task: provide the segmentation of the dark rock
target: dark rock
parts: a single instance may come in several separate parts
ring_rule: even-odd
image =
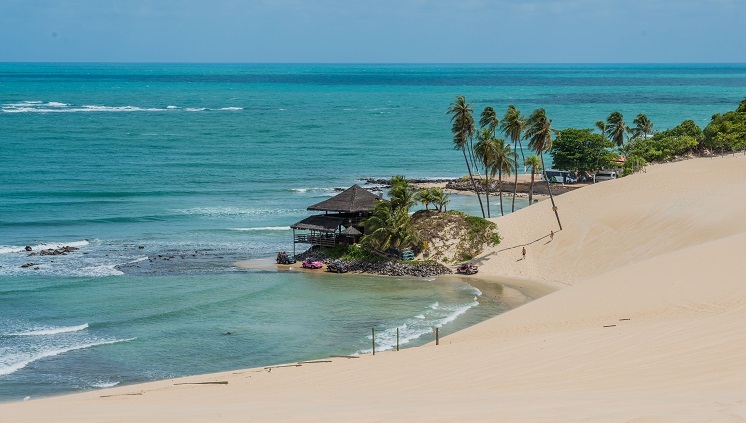
[[[137,247],[139,248],[138,249],[142,250],[142,249],[146,248],[145,247],[141,245]]]
[[[29,252],[32,251],[32,247],[29,246],[25,246],[25,251]]]
[[[38,265],[38,263],[28,263],[21,265],[21,268],[26,268]]]

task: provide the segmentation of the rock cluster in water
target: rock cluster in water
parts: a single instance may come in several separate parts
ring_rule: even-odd
[[[78,250],[78,248],[70,246],[65,246],[60,248],[55,249],[51,249],[41,250],[38,254],[44,256],[45,255],[64,255]],[[32,252],[27,256],[36,256],[37,254],[38,253]],[[27,251],[31,251],[31,247],[27,246],[26,245],[25,250]]]
[[[315,250],[309,250],[295,256],[299,262],[306,258],[312,258],[320,260],[326,265],[335,261],[341,262],[351,272],[367,273],[376,275],[395,276],[432,277],[452,273],[451,269],[437,262],[431,261],[426,262],[418,261],[410,261],[406,262],[397,260],[379,261],[372,261],[352,259],[353,260],[345,260],[326,257],[325,253]]]
[[[390,188],[390,179],[372,178],[362,178],[358,180],[367,185],[377,185],[386,188]],[[416,184],[433,183],[447,183],[452,182],[457,180],[451,178],[435,179],[409,179],[408,177],[407,182]]]

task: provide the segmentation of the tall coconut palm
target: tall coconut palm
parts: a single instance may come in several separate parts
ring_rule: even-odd
[[[548,119],[543,108],[539,108],[534,111],[526,121],[526,128],[524,136],[529,142],[528,146],[540,156],[542,168],[546,169],[544,162],[543,153],[552,149],[552,135],[553,129],[551,128],[552,120]],[[562,230],[561,222],[558,214],[558,210],[555,204],[549,183],[548,178],[544,178],[546,182],[553,210],[555,214],[560,230]]]
[[[485,171],[485,178],[486,186],[485,193],[487,209],[487,217],[491,217],[491,213],[489,195],[491,190],[490,171],[494,163],[497,152],[496,151],[495,138],[489,127],[483,126],[477,133],[477,142],[474,151],[476,159],[481,163]]]
[[[450,194],[444,192],[442,188],[436,187],[431,188],[432,202],[438,211],[439,212],[447,211],[447,206],[450,202],[449,198]]]
[[[398,248],[410,246],[416,242],[416,237],[409,226],[410,218],[406,210],[403,207],[393,210],[389,201],[383,200],[376,203],[371,216],[365,220],[366,235],[360,240],[363,244],[379,251],[385,251],[391,248]]]
[[[481,115],[479,123],[481,128],[487,128],[494,137],[495,131],[499,123],[495,110],[491,106],[486,106]]]
[[[389,195],[391,203],[391,208],[395,210],[402,207],[408,211],[415,204],[414,195],[414,190],[403,175],[395,175],[390,181],[391,187],[389,191]]]
[[[419,190],[415,193],[414,199],[419,202],[425,206],[425,210],[429,210],[428,209],[429,204],[433,203],[433,199],[432,190],[424,188]]]
[[[602,137],[606,138],[606,124],[604,121],[600,120],[596,122],[595,125],[599,130],[602,136]]]
[[[492,166],[491,165],[490,172],[494,178],[496,172],[498,175],[498,191],[500,202],[500,207],[501,215],[504,215],[501,184],[503,174],[508,177],[510,176],[512,171],[517,167],[517,153],[511,149],[510,144],[506,144],[504,139],[493,138],[495,146],[494,149],[495,153]]]
[[[533,204],[533,190],[535,178],[535,174],[537,173],[537,170],[541,169],[541,162],[539,158],[535,155],[531,155],[524,160],[524,165],[528,167],[531,171],[531,179],[529,192],[528,197],[529,205]]]
[[[464,96],[457,96],[448,109],[446,114],[451,114],[451,117],[454,148],[462,151],[466,164],[468,173],[480,205],[482,213],[482,217],[485,217],[484,207],[482,203],[481,197],[474,178],[467,154],[467,148],[471,156],[471,141],[473,137],[475,129],[473,114],[473,110],[466,101]]]
[[[639,139],[637,138],[647,139],[649,134],[652,134],[653,130],[653,124],[645,114],[639,113],[633,122],[636,126],[632,129],[633,139]]]
[[[503,118],[500,128],[507,138],[513,142],[513,151],[517,153],[518,148],[525,125],[524,117],[521,115],[520,110],[516,109],[514,105],[510,105],[507,110]],[[517,193],[518,173],[516,168],[514,184],[513,199],[512,201],[511,212],[515,212],[515,200]],[[523,150],[521,145],[520,149],[523,160],[525,161],[525,157],[523,157]]]
[[[618,147],[622,147],[624,143],[625,137],[629,129],[625,122],[624,122],[622,114],[619,112],[613,112],[607,117],[606,124],[606,133],[610,140],[614,142]]]

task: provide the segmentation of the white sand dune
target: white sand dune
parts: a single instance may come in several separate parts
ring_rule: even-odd
[[[535,301],[441,340],[441,344],[358,358],[268,370],[255,369],[123,387],[89,393],[0,406],[0,421],[73,421],[77,422],[162,421],[357,421],[663,422],[746,421],[746,261],[746,156],[692,160],[650,167],[648,172],[585,188],[556,198],[564,228],[549,242],[549,232],[557,226],[548,200],[496,221],[505,240],[481,259],[481,276],[517,278],[548,283],[562,288]],[[181,382],[228,381],[229,385],[173,385]],[[527,244],[527,258],[521,261],[521,246]]]

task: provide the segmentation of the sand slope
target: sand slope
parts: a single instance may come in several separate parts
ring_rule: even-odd
[[[553,242],[544,237],[556,226],[548,201],[496,220],[506,241],[485,255],[480,274],[539,280],[562,286],[560,290],[503,315],[442,339],[442,344],[358,358],[268,370],[256,369],[111,389],[84,394],[0,406],[0,421],[296,421],[486,421],[689,422],[746,420],[746,278],[743,274],[746,244],[746,157],[695,160],[651,167],[647,173],[593,186],[556,198],[565,230],[556,234]],[[229,385],[174,385],[176,382],[229,381]],[[527,260],[520,260],[520,245],[529,243]]]

